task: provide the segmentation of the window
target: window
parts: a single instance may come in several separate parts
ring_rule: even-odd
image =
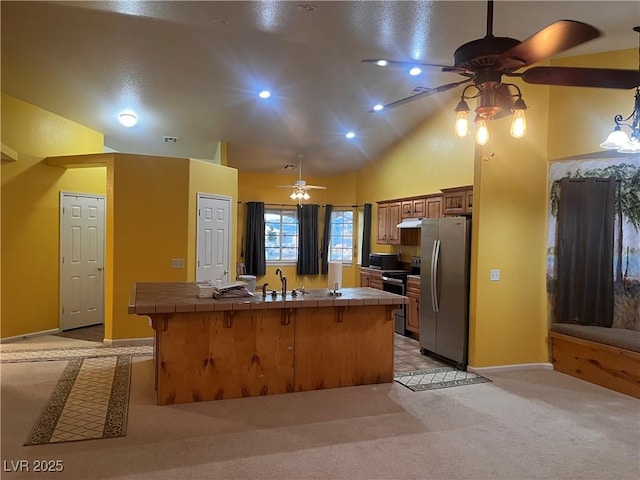
[[[265,257],[267,263],[274,262],[293,263],[297,262],[298,252],[298,225],[297,212],[294,210],[265,210]]]
[[[353,258],[353,245],[354,223],[354,215],[352,210],[347,211],[333,211],[331,214],[331,233],[329,261],[339,261],[345,263],[351,263]]]

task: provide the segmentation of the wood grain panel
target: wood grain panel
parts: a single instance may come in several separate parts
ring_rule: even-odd
[[[640,354],[630,351],[550,331],[549,335],[552,341],[552,359],[555,370],[610,389],[635,397],[640,399]]]
[[[282,325],[281,310],[259,310],[261,311],[213,312],[174,314],[167,324],[167,329],[159,333],[157,399],[158,405],[281,393],[293,390],[293,341],[294,321],[290,320],[288,325]]]
[[[298,310],[296,321],[295,344],[295,391],[302,391],[367,384],[391,382],[393,378],[393,322],[392,318],[393,306],[350,306],[346,307],[308,309]]]

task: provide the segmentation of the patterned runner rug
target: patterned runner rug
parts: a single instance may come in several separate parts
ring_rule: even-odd
[[[412,371],[396,373],[393,380],[414,391],[430,390],[465,385],[480,383],[491,382],[491,380],[471,372],[461,371],[451,367],[441,367],[433,369]]]
[[[95,439],[119,437],[126,435],[132,356],[153,356],[153,347],[148,345],[110,346],[97,346],[5,351],[0,352],[0,363],[52,361],[68,360],[67,365],[63,373],[24,444],[27,446]]]

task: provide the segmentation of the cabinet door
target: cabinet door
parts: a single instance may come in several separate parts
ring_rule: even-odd
[[[459,191],[457,192],[447,193],[443,195],[443,214],[448,215],[458,215],[466,213],[466,191]]]
[[[360,286],[363,287],[369,287],[370,285],[370,274],[367,272],[362,272],[361,270],[360,277]]]
[[[409,299],[409,303],[407,306],[407,330],[408,330],[419,335],[419,322],[420,316],[419,312],[420,302],[420,281],[412,278],[409,278],[407,282],[407,296]]]
[[[422,198],[413,200],[412,205],[412,212],[411,216],[414,218],[426,218],[426,199]]]
[[[389,204],[378,204],[377,219],[378,223],[377,228],[377,244],[384,244],[388,243],[387,232],[387,227],[389,220]]]
[[[382,273],[380,272],[371,272],[370,275],[370,285],[368,285],[372,288],[375,288],[381,290],[383,290],[382,277]]]
[[[397,224],[401,223],[401,202],[395,202],[389,204],[387,229],[387,244],[400,244],[400,229],[397,228]]]
[[[411,201],[404,201],[401,203],[402,213],[402,217],[403,219],[407,218],[411,218],[413,214],[413,202]]]
[[[442,197],[434,197],[426,199],[426,218],[438,218],[442,216]]]

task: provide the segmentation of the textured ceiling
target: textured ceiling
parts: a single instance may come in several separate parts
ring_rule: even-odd
[[[295,163],[297,154],[304,154],[304,172],[310,175],[330,175],[358,169],[403,135],[459,90],[424,98],[381,114],[367,113],[375,102],[386,103],[407,96],[416,85],[433,87],[461,79],[432,67],[416,78],[397,70],[386,70],[359,63],[362,59],[375,57],[452,64],[454,50],[464,42],[485,36],[486,2],[324,2],[17,2],[1,1],[2,91],[104,133],[107,147],[123,152],[213,159],[219,140],[229,142],[229,164],[243,171],[284,173],[284,164]],[[598,27],[604,36],[564,53],[571,55],[638,47],[638,35],[631,29],[640,23],[640,2],[556,1],[552,2],[498,1],[494,13],[494,35],[524,39],[558,19],[580,20]],[[140,122],[127,130],[118,123],[117,114],[127,107],[135,110]],[[265,87],[273,92],[266,102],[256,96]],[[178,136],[178,143],[164,143],[163,136]],[[348,129],[358,133],[353,141],[343,137]]]

